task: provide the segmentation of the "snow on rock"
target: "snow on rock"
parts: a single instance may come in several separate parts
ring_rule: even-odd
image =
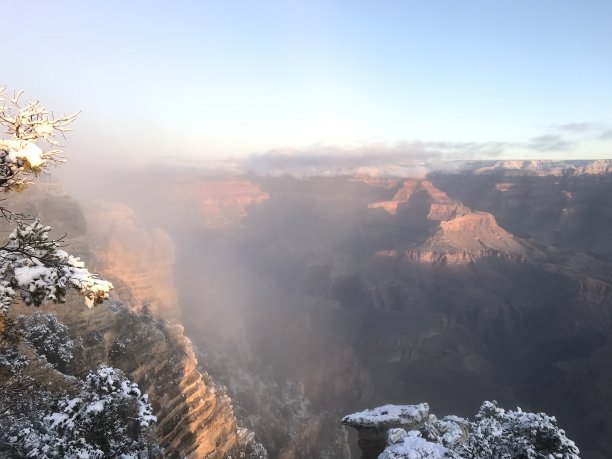
[[[412,431],[408,432],[402,431],[405,433],[401,436],[401,440],[396,442],[385,449],[378,459],[439,459],[451,457],[448,449],[438,443],[431,442],[421,437],[420,431]],[[396,437],[401,433],[395,432]]]
[[[354,414],[345,417],[342,422],[357,429],[359,437],[358,442],[363,454],[361,459],[434,459],[449,458],[458,459],[467,458],[471,459],[514,458],[579,459],[579,450],[574,443],[557,424],[556,419],[543,413],[524,412],[518,407],[516,411],[506,410],[498,407],[496,402],[485,401],[472,422],[455,416],[446,416],[440,420],[430,413],[427,404],[400,406],[388,405]],[[398,428],[400,423],[404,423],[404,428]]]
[[[389,438],[387,433],[390,429],[401,437],[401,431],[397,429],[412,430],[421,428],[429,418],[429,407],[427,403],[423,403],[416,405],[386,405],[345,416],[342,420],[342,424],[355,428],[358,432],[358,442],[363,454],[362,459],[373,459],[378,457],[388,444]]]
[[[429,413],[429,406],[426,402],[416,405],[386,405],[346,416],[342,419],[342,423],[352,427],[364,429],[387,430],[391,428],[404,427],[414,427],[419,425],[428,419]]]

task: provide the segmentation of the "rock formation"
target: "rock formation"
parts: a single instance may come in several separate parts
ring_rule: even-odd
[[[148,231],[139,226],[131,211],[124,206],[105,204],[99,206],[89,225],[93,232],[84,232],[83,217],[76,202],[62,194],[61,188],[38,183],[10,204],[44,215],[45,221],[56,226],[56,232],[80,224],[81,230],[67,240],[91,267],[103,268],[121,287],[112,296],[111,301],[93,308],[87,308],[76,294],[70,296],[65,304],[43,306],[41,310],[55,313],[62,322],[69,327],[71,336],[79,344],[68,372],[80,376],[100,365],[109,365],[122,370],[147,393],[158,420],[157,429],[159,442],[168,458],[224,458],[254,449],[254,440],[248,432],[238,429],[231,402],[223,387],[216,386],[208,374],[198,371],[198,364],[190,341],[186,338],[180,325],[170,325],[148,313],[172,311],[176,303],[165,309],[164,301],[177,302],[172,295],[164,296],[164,291],[172,282],[173,247],[167,235],[160,231]],[[11,308],[11,315],[30,314],[34,309],[19,303]],[[148,298],[155,306],[146,313],[135,313]],[[89,251],[88,237],[96,239],[97,255]],[[130,305],[123,302],[122,295],[139,303]],[[45,206],[42,212],[38,211],[41,202]]]
[[[86,214],[89,229],[88,236],[92,243],[91,247],[100,264],[99,268],[102,275],[112,280],[119,296],[139,311],[143,306],[155,315],[168,319],[176,319],[180,317],[176,289],[174,285],[174,243],[165,231],[159,228],[147,229],[139,222],[132,209],[123,204],[108,202],[98,202],[87,207]]]
[[[441,221],[438,230],[422,244],[416,247],[406,250],[403,254],[408,260],[424,263],[463,264],[470,263],[482,257],[501,257],[514,260],[521,260],[526,258],[529,252],[527,248],[523,243],[519,242],[509,233],[497,225],[495,219],[491,214],[484,212],[471,212],[447,221]]]
[[[437,229],[423,242],[404,249],[389,249],[377,251],[377,256],[398,256],[413,262],[437,264],[462,264],[471,263],[480,258],[493,256],[519,260],[524,259],[528,253],[527,247],[498,225],[493,215],[485,212],[474,212],[460,202],[451,198],[427,180],[415,180],[409,179],[404,181],[391,200],[378,202],[369,205],[370,209],[382,208],[394,216],[402,209],[409,210],[418,192],[425,197],[428,208],[427,219],[437,223]]]
[[[372,209],[381,208],[393,215],[396,215],[400,206],[404,204],[408,204],[413,196],[419,192],[426,194],[430,202],[430,209],[428,217],[431,220],[447,220],[453,218],[454,216],[464,214],[470,210],[458,202],[449,198],[446,194],[434,186],[431,182],[427,180],[405,179],[390,201],[382,201],[369,204],[368,207]]]
[[[197,362],[189,341],[179,325],[167,325],[163,322],[150,316],[130,313],[123,305],[105,304],[90,309],[84,306],[79,298],[74,296],[66,304],[44,306],[43,311],[55,313],[68,328],[79,344],[71,370],[73,374],[82,375],[100,365],[108,365],[122,370],[148,394],[158,420],[157,429],[159,442],[168,457],[213,458],[225,458],[237,445],[237,429],[231,401],[212,381],[208,375],[197,372]],[[33,309],[23,306],[15,306],[14,313],[29,313]]]
[[[535,413],[526,412],[519,408],[515,411],[500,408],[496,402],[485,401],[481,406],[473,422],[453,415],[439,419],[429,412],[429,406],[425,403],[417,405],[387,405],[346,416],[341,422],[358,430],[359,444],[363,453],[362,459],[417,459],[471,458],[476,459],[539,457],[570,459],[579,459],[580,450],[559,426],[555,417],[541,412]]]
[[[214,178],[191,179],[186,183],[176,183],[166,186],[162,191],[165,200],[172,201],[175,205],[169,211],[173,218],[188,222],[194,222],[204,228],[221,228],[240,222],[247,212],[248,207],[262,202],[268,199],[268,195],[257,185],[245,178],[235,177],[228,177]]]
[[[386,405],[345,416],[342,420],[342,424],[356,429],[358,434],[358,444],[363,454],[361,459],[377,459],[387,445],[388,439],[388,432],[392,429],[416,430],[422,427],[429,418],[429,407],[427,403],[416,405]]]

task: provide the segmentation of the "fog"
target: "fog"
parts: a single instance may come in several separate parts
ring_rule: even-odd
[[[87,216],[93,200],[121,203],[132,208],[139,225],[148,231],[158,227],[170,236],[174,249],[173,277],[177,295],[180,319],[197,350],[201,367],[227,387],[239,420],[255,432],[274,457],[290,457],[296,447],[338,456],[346,435],[338,420],[348,412],[380,404],[429,402],[434,412],[472,416],[482,401],[492,398],[508,408],[518,406],[555,415],[590,458],[607,446],[607,404],[593,410],[592,403],[607,396],[608,391],[575,371],[582,366],[607,381],[612,375],[609,366],[597,363],[610,350],[609,318],[610,278],[603,276],[612,261],[612,251],[605,228],[612,223],[610,177],[473,174],[468,171],[483,164],[460,165],[448,163],[443,174],[429,173],[434,191],[418,191],[398,206],[396,215],[368,204],[390,201],[403,186],[403,178],[390,176],[366,177],[359,173],[360,158],[365,168],[373,164],[365,153],[336,163],[353,168],[354,175],[301,176],[251,173],[242,175],[165,165],[115,169],[108,165],[79,174],[74,169],[61,177],[71,195],[79,200]],[[377,255],[386,251],[428,246],[440,223],[431,220],[432,205],[464,203],[472,211],[491,212],[503,229],[510,231],[531,254],[522,261],[500,253],[465,264],[440,265]],[[271,170],[286,165],[313,170],[306,158],[287,161],[272,154],[264,158]],[[567,192],[572,195],[573,207],[567,207]],[[154,263],[137,269],[155,270]]]

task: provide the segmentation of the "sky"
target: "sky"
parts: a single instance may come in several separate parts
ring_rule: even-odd
[[[612,158],[612,2],[608,0],[537,0],[271,1],[40,1],[21,2],[1,0],[3,49],[0,83],[38,99],[58,113],[81,111],[65,152],[83,162],[92,158],[129,161],[181,160],[208,163],[273,154],[307,156],[317,151],[345,154],[366,149],[374,154],[402,151],[464,159],[509,158]]]

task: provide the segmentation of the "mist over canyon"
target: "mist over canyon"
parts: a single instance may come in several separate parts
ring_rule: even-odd
[[[138,384],[148,395],[157,422],[155,435],[164,457],[336,458],[361,457],[355,432],[340,423],[345,414],[377,406],[414,404],[402,409],[470,417],[486,399],[503,406],[554,415],[585,458],[604,458],[612,447],[611,363],[612,249],[612,177],[609,160],[588,162],[472,162],[453,166],[454,172],[431,171],[426,177],[353,174],[303,177],[211,174],[191,169],[150,167],[145,174],[126,170],[108,172],[113,182],[98,181],[87,184],[46,179],[11,197],[6,204],[50,223],[56,237],[67,234],[65,242],[116,287],[107,302],[88,310],[72,295],[66,305],[42,305],[41,311],[55,315],[71,338],[73,359],[58,368],[26,346],[34,393],[47,385],[60,393],[75,393],[75,379],[108,364]],[[10,313],[15,317],[32,314],[32,308],[15,304]],[[80,205],[71,190],[82,188]],[[428,431],[430,424],[415,424]]]
[[[122,171],[117,171],[112,186],[89,186],[87,192],[106,202],[84,207],[88,234],[103,274],[119,286],[118,293],[138,311],[144,303],[157,315],[183,324],[197,354],[199,369],[226,387],[238,423],[253,432],[272,457],[360,457],[353,438],[338,421],[346,413],[378,405],[428,402],[435,412],[466,416],[475,412],[483,400],[497,400],[501,406],[543,411],[556,417],[587,459],[605,457],[612,446],[610,391],[612,381],[610,317],[612,302],[612,179],[609,162],[526,162],[466,163],[459,172],[432,172],[425,178],[359,175],[322,177],[218,176],[180,168],[154,168],[121,186]],[[79,185],[68,182],[69,190]]]
[[[45,2],[2,2],[6,79],[0,85],[0,459],[610,459],[612,455],[612,87],[612,2],[456,1],[353,2],[337,1]]]

